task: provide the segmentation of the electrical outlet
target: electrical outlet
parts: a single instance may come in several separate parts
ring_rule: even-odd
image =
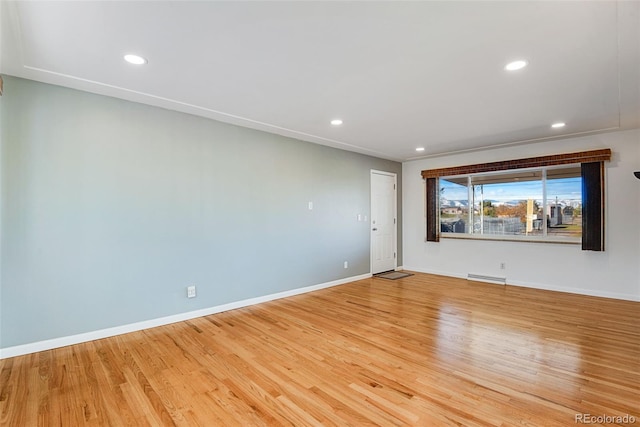
[[[344,261],[344,269],[347,269],[348,267],[348,261]]]
[[[190,298],[195,298],[196,296],[196,286],[194,285],[192,285],[187,287],[187,297]]]
[[[503,270],[506,268],[506,264],[505,262],[501,262],[500,265],[500,269]]]

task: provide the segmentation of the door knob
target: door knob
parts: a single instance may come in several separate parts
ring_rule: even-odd
[[[377,231],[377,228],[373,228],[372,231]]]

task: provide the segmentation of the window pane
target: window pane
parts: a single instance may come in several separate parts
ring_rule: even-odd
[[[542,188],[541,171],[527,171],[525,172],[513,172],[482,176],[476,176],[472,177],[474,217],[473,233],[487,235],[543,235],[542,206],[543,193]]]
[[[469,214],[469,196],[467,184],[467,177],[440,178],[440,201],[440,229],[441,233],[467,233],[468,229],[467,225]]]
[[[581,238],[582,232],[582,180],[580,166],[557,169],[549,169],[547,172],[547,221],[548,229],[547,233],[551,237]]]
[[[499,238],[522,237],[546,238],[565,241],[580,241],[582,233],[582,185],[581,170],[579,164],[548,168],[507,171],[477,175],[447,177],[441,178],[438,193],[440,205],[440,233],[445,235],[466,234]]]

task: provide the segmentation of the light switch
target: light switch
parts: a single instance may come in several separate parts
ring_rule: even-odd
[[[196,286],[194,285],[192,285],[187,287],[187,297],[190,298],[195,298],[196,296]]]

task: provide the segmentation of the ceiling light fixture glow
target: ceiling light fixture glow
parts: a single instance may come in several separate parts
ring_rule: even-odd
[[[425,151],[425,148],[424,147],[418,147],[415,149],[417,152],[421,152]]]
[[[142,65],[147,63],[146,59],[138,55],[132,54],[126,54],[128,55],[124,55],[124,59],[129,63],[136,65]]]
[[[527,66],[528,62],[524,60],[517,60],[507,64],[505,67],[505,70],[510,71],[514,71],[519,70]]]
[[[562,122],[558,122],[553,124],[552,123],[551,127],[557,129],[557,128],[561,128],[566,126],[566,123]]]
[[[343,121],[340,119],[335,119],[330,121],[331,125],[335,126],[339,126],[343,124]]]

